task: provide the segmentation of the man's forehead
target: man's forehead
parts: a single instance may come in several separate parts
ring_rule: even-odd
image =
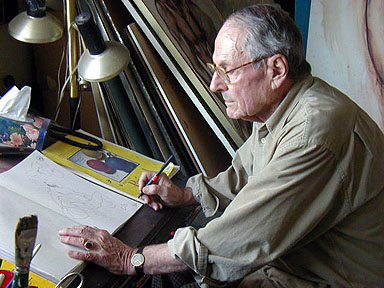
[[[242,49],[240,44],[244,31],[237,27],[233,25],[229,25],[225,24],[220,30],[217,36],[215,43],[214,60],[215,58],[224,59],[230,57],[237,56],[242,53]]]

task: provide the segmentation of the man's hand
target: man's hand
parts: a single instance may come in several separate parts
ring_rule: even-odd
[[[126,245],[106,231],[97,228],[86,226],[73,226],[75,227],[66,228],[59,231],[60,242],[82,248],[85,251],[75,251],[71,250],[67,252],[69,256],[76,259],[92,262],[105,268],[115,274],[121,274],[136,275],[133,266],[129,263],[135,249]]]
[[[156,211],[163,208],[163,205],[174,207],[184,205],[188,205],[197,204],[192,194],[192,190],[189,188],[182,188],[174,184],[165,173],[162,173],[158,179],[157,183],[152,184],[148,186],[145,186],[148,181],[152,178],[155,172],[150,172],[146,171],[142,173],[138,182],[139,188],[144,194],[142,197],[145,203],[152,207]]]

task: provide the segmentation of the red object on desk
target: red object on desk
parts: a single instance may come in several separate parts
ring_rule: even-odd
[[[0,274],[2,274],[6,277],[5,278],[2,283],[1,282],[0,288],[6,288],[11,287],[10,283],[12,282],[15,273],[11,271],[5,270],[0,270]]]

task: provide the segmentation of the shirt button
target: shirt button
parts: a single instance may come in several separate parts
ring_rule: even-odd
[[[260,141],[263,145],[264,144],[266,143],[266,139],[265,138],[261,138]]]

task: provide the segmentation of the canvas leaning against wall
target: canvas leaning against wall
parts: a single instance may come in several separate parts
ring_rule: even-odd
[[[313,75],[322,78],[349,96],[356,102],[377,122],[380,127],[384,132],[384,21],[384,1],[378,0],[312,0],[309,27],[307,53],[307,59],[312,66]]]

